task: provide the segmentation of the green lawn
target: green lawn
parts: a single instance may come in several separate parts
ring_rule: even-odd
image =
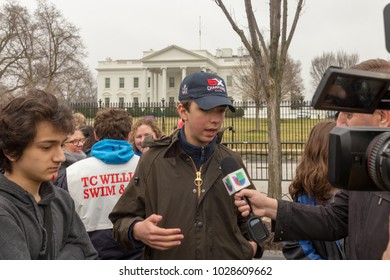
[[[223,142],[268,142],[267,136],[268,132],[266,121],[266,119],[258,119],[258,129],[256,129],[256,119],[240,118],[233,119],[231,118],[225,118],[223,126],[234,126],[235,133],[228,131],[225,132]],[[326,119],[282,119],[281,124],[281,143],[294,142],[305,142],[307,139],[311,129],[315,124],[322,121],[326,121]],[[164,133],[169,134],[177,124],[178,118],[165,117],[165,118],[160,117],[156,119],[161,129],[164,121]],[[138,119],[134,118],[133,123]]]

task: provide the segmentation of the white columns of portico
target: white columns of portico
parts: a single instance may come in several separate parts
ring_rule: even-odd
[[[188,67],[181,67],[181,69],[182,75],[181,73],[182,77],[182,81],[187,75],[187,70],[186,72],[187,68]]]
[[[167,67],[161,67],[162,73],[162,89],[161,100],[163,97],[166,101],[167,99]],[[160,101],[159,99],[158,101]]]
[[[152,101],[154,102],[158,102],[159,101],[158,98],[158,88],[157,84],[158,86],[157,80],[158,74],[154,72],[152,74],[153,79],[152,77],[153,82],[152,80],[153,88],[153,97]]]
[[[144,81],[143,86],[143,90],[141,90],[141,98],[142,98],[141,102],[144,101],[142,102],[147,102],[147,96],[148,84],[148,80],[147,73],[148,75],[148,70],[147,68],[143,68],[143,79]]]

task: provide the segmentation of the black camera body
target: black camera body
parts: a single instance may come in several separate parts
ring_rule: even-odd
[[[390,128],[368,127],[334,127],[331,132],[329,138],[328,173],[328,181],[335,187],[345,189],[363,191],[390,191]]]
[[[336,127],[330,132],[329,141],[328,172],[329,182],[335,187],[345,189],[367,191],[390,191],[390,128],[370,127]],[[316,90],[312,100],[312,106],[316,109],[371,114],[377,109],[390,110],[390,74],[381,73],[350,69],[344,69],[330,66],[323,76]]]

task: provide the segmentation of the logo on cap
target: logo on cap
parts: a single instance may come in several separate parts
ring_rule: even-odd
[[[186,84],[182,86],[184,87],[181,88],[181,94],[183,95],[187,95],[188,93],[188,88]]]
[[[216,78],[211,78],[213,79],[208,79],[207,82],[208,83],[207,90],[210,91],[208,92],[217,90],[225,92],[226,91],[225,88],[223,81],[223,80]]]

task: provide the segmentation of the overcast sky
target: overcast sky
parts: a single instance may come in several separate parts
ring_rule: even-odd
[[[108,57],[115,59],[137,59],[142,57],[143,51],[151,49],[159,50],[173,44],[190,50],[205,49],[214,55],[217,48],[232,48],[235,55],[238,47],[242,45],[237,34],[233,31],[223,13],[213,0],[47,0],[56,6],[70,22],[78,27],[89,55],[87,61],[91,69],[95,69],[98,61],[104,60]],[[390,1],[378,0],[306,0],[306,4],[302,15],[299,21],[289,52],[293,59],[298,60],[302,63],[302,76],[305,82],[306,92],[306,98],[311,99],[313,91],[310,85],[310,78],[309,74],[311,61],[314,57],[326,52],[343,50],[349,53],[358,53],[361,61],[372,58],[390,58],[385,46],[383,15],[383,9]],[[236,19],[242,27],[246,27],[246,21],[243,0],[226,0],[225,4],[234,14]],[[267,0],[253,0],[259,25],[265,30],[269,24]],[[20,4],[31,8],[35,6],[35,0],[19,0]],[[295,4],[295,0],[289,1]]]

